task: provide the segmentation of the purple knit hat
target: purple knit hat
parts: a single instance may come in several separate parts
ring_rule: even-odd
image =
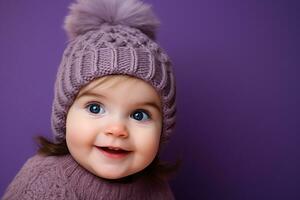
[[[70,13],[66,18],[64,27],[70,39],[69,43],[63,54],[63,58],[58,70],[56,78],[53,104],[52,111],[52,127],[54,134],[54,138],[56,142],[61,142],[65,140],[66,124],[66,118],[68,110],[74,101],[80,89],[95,79],[108,75],[126,75],[142,79],[153,86],[160,96],[162,104],[163,122],[162,141],[166,141],[175,124],[176,103],[175,102],[175,82],[170,61],[166,54],[155,41],[155,31],[159,24],[159,22],[153,13],[150,6],[137,0],[76,0],[78,1],[70,6]]]

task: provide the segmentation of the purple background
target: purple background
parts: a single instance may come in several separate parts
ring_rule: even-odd
[[[222,0],[192,0],[188,1],[160,0],[146,0],[153,5],[155,11],[162,21],[162,26],[159,33],[159,41],[169,54],[173,61],[177,79],[178,97],[178,123],[176,131],[166,151],[166,158],[174,159],[181,154],[183,158],[183,165],[176,179],[172,180],[172,186],[177,199],[202,199],[211,200],[216,199],[245,200],[286,199],[293,200],[300,199],[300,127],[299,123],[300,107],[299,30],[299,2],[284,0],[279,1],[255,0],[234,1]],[[0,174],[0,196],[27,158],[33,155],[36,149],[32,139],[34,135],[43,134],[51,138],[50,119],[54,79],[66,42],[66,36],[61,26],[71,0],[28,0],[24,1],[10,0],[0,0],[0,7],[0,126],[1,139],[0,144],[1,169]]]

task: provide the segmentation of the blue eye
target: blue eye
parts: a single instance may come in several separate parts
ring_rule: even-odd
[[[101,107],[103,106],[97,103],[92,103],[87,106],[88,111],[94,114],[103,114],[105,111],[103,107]]]
[[[137,110],[139,111],[136,111],[130,115],[130,117],[138,121],[142,121],[149,120],[150,118],[149,114],[145,111],[141,110]]]

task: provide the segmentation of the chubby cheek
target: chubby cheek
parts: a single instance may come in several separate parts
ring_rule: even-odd
[[[146,164],[150,164],[155,157],[158,151],[160,138],[160,133],[157,133],[156,129],[154,132],[153,130],[151,131],[145,132],[145,131],[137,137],[135,143],[137,146],[139,154],[139,159],[144,161],[143,162]]]
[[[71,117],[67,118],[66,127],[66,139],[68,147],[71,152],[74,151],[85,151],[92,147],[94,140],[94,135],[93,133],[95,132],[92,127],[83,119],[75,119]]]

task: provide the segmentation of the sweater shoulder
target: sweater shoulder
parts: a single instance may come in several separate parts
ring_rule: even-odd
[[[72,196],[74,193],[68,187],[67,181],[62,170],[60,162],[64,159],[64,157],[36,155],[30,158],[29,158],[15,177],[8,187],[3,197],[3,200],[8,199],[12,200],[17,199],[25,199],[23,200],[32,199],[76,199],[76,197]]]

